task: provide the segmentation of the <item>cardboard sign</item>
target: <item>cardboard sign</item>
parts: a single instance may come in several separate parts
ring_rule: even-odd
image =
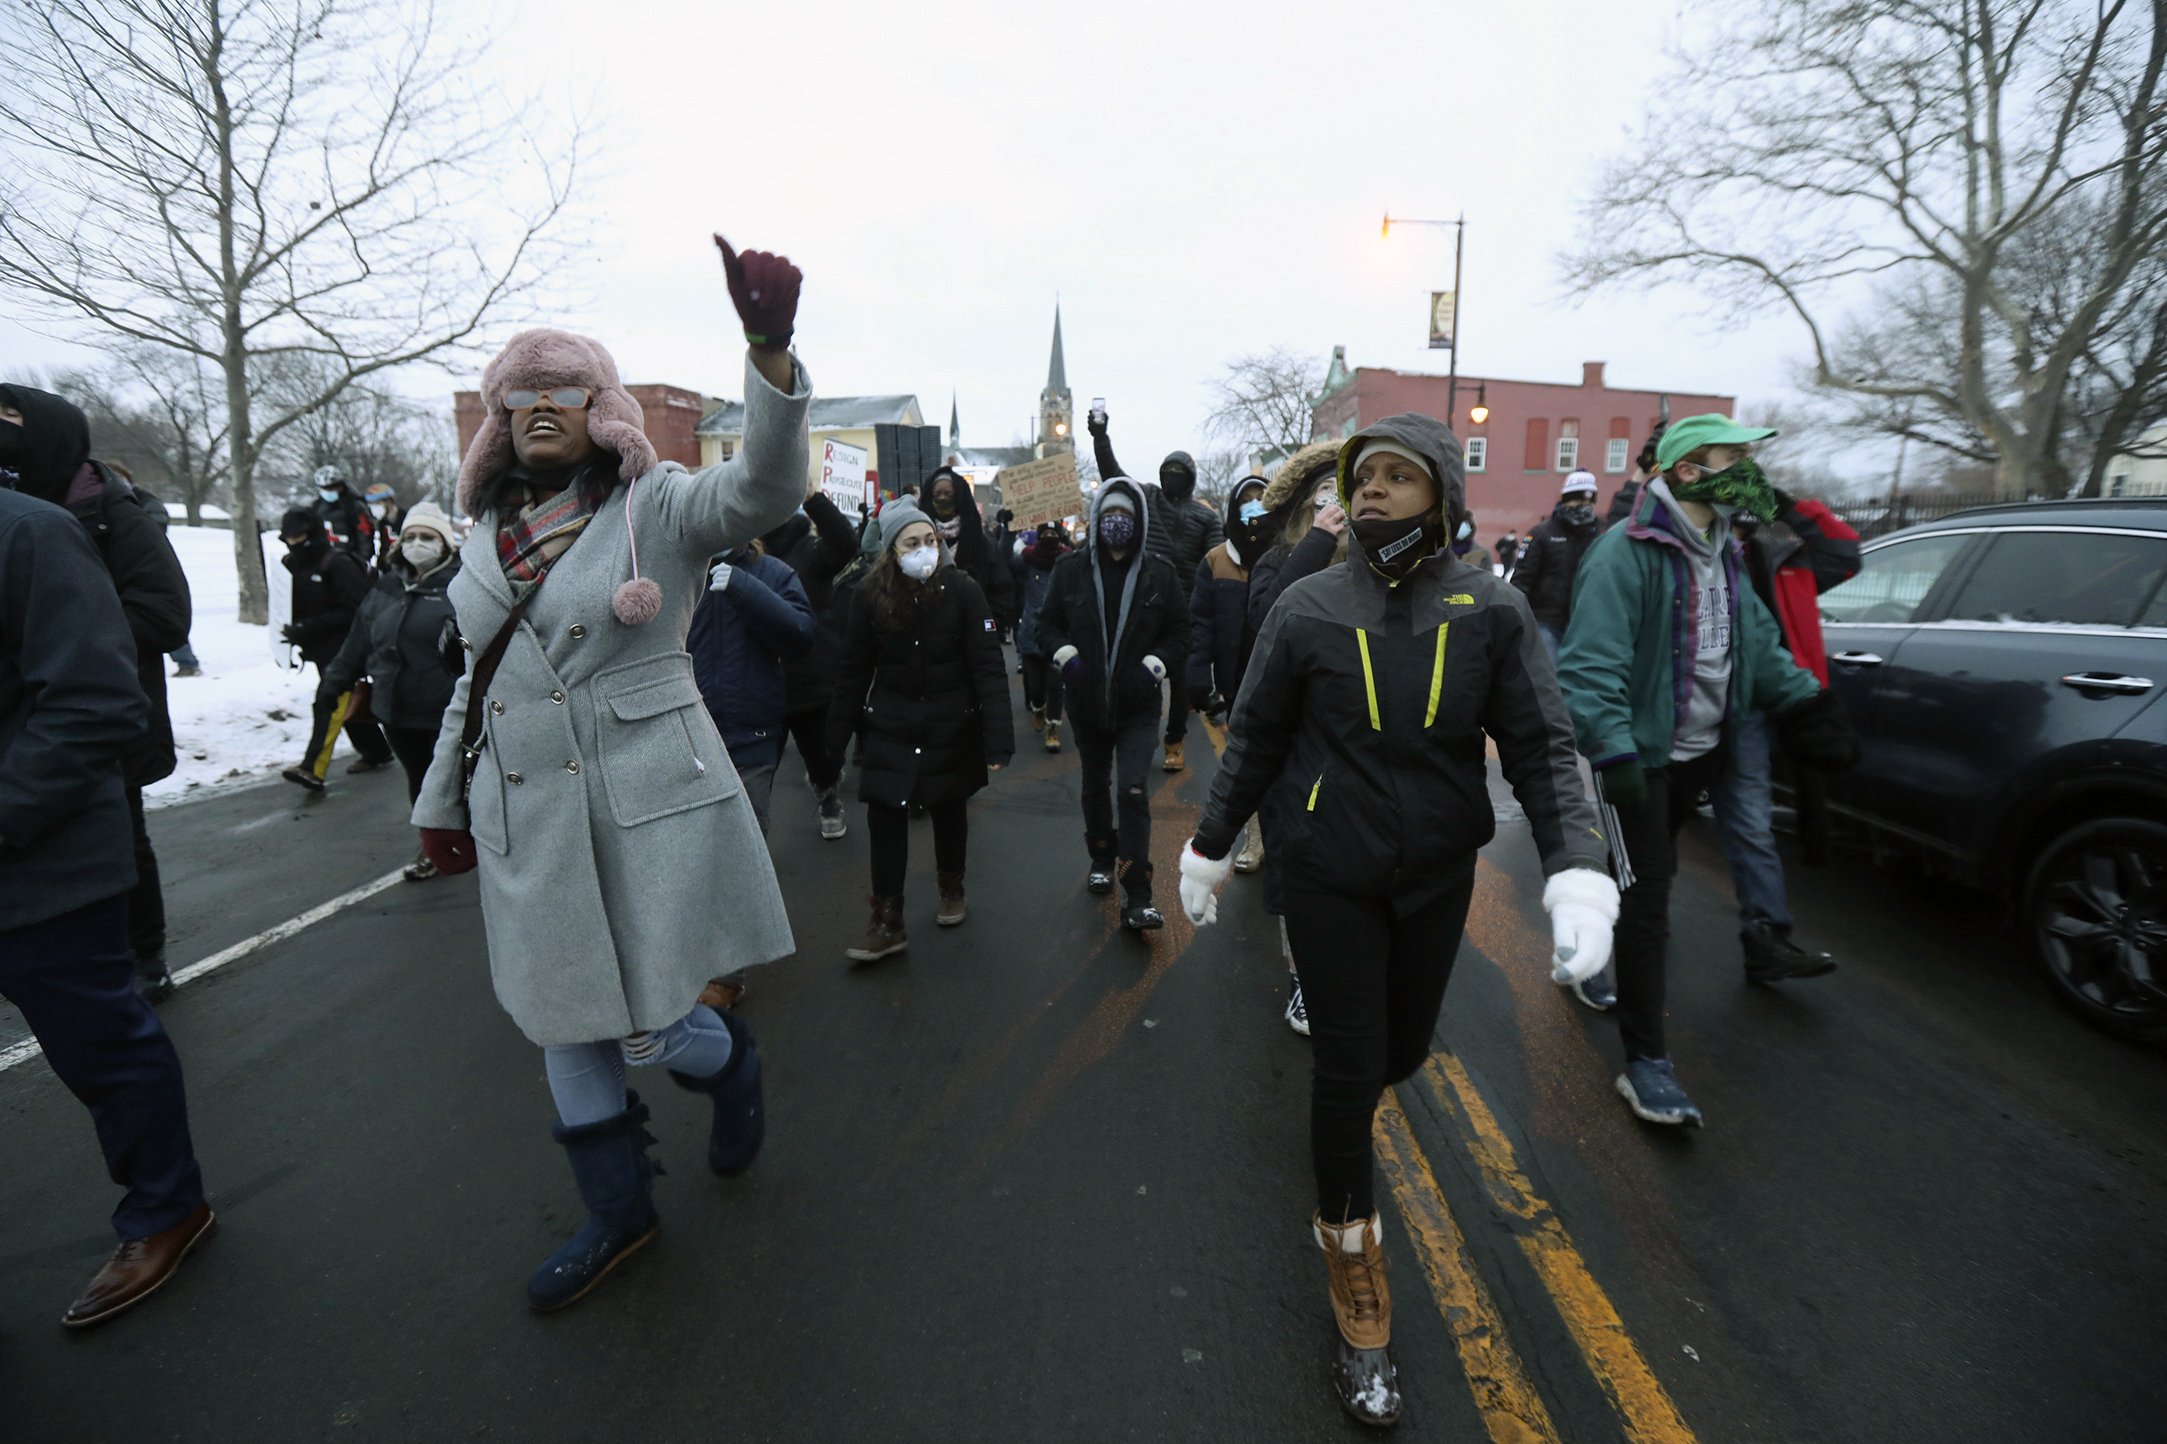
[[[1013,527],[1020,530],[1080,513],[1084,509],[1075,457],[1066,453],[1004,469],[995,476],[995,484],[1000,488],[1003,506],[1014,513]]]
[[[873,505],[874,498],[869,488],[867,466],[868,454],[865,449],[829,439],[822,442],[821,471],[821,488],[846,516],[855,516],[860,504]]]

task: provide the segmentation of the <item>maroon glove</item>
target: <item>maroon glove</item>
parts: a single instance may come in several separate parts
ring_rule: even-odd
[[[465,830],[426,828],[420,829],[422,851],[440,874],[448,876],[461,874],[472,870],[476,864],[475,844],[471,833]]]
[[[755,250],[738,253],[718,232],[713,238],[722,256],[729,292],[744,325],[747,340],[752,346],[779,349],[790,344],[803,274],[784,256]]]

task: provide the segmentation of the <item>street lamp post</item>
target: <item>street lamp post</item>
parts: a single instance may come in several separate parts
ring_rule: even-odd
[[[1388,238],[1391,225],[1450,226],[1455,229],[1455,257],[1453,299],[1453,319],[1448,378],[1448,424],[1456,426],[1457,418],[1456,403],[1458,343],[1461,330],[1462,266],[1464,247],[1464,213],[1452,220],[1393,218],[1387,213],[1383,220],[1382,237]]]

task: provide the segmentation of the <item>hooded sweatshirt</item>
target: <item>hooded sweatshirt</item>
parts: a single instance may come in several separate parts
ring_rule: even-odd
[[[1047,655],[1065,665],[1072,658],[1080,663],[1081,675],[1067,692],[1071,715],[1085,724],[1109,728],[1142,715],[1157,716],[1161,700],[1159,684],[1141,664],[1145,656],[1157,657],[1176,679],[1189,651],[1186,597],[1169,564],[1149,551],[1154,523],[1143,488],[1127,476],[1110,478],[1093,498],[1085,545],[1056,564],[1046,600],[1040,611],[1037,644]],[[1139,527],[1138,538],[1126,557],[1116,558],[1099,542],[1098,523],[1113,495],[1126,495],[1135,508]]]
[[[1723,563],[1731,542],[1729,517],[1718,509],[1708,532],[1702,533],[1686,514],[1663,479],[1649,481],[1647,491],[1656,498],[1670,524],[1667,529],[1682,543],[1695,598],[1689,618],[1696,629],[1696,646],[1691,685],[1686,705],[1679,713],[1671,749],[1672,761],[1686,762],[1711,752],[1721,743],[1732,669],[1732,609],[1730,568]]]

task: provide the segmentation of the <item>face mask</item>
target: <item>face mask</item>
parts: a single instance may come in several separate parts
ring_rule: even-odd
[[[901,555],[898,565],[906,576],[915,581],[923,582],[932,576],[938,565],[938,547],[926,545]]]
[[[1594,519],[1595,509],[1592,503],[1584,502],[1565,504],[1562,510],[1563,519],[1570,524],[1577,526],[1587,524]]]
[[[1464,541],[1471,539],[1474,531],[1473,524],[1468,521],[1462,521],[1455,535],[1455,540]]]
[[[1133,546],[1137,538],[1138,526],[1134,514],[1123,511],[1108,511],[1101,516],[1098,526],[1099,540],[1110,549],[1119,550]]]
[[[12,469],[19,466],[23,456],[25,435],[24,429],[19,423],[0,423],[0,465]]]
[[[1748,457],[1719,472],[1705,473],[1691,483],[1671,482],[1672,495],[1679,501],[1701,502],[1733,510],[1726,514],[1749,513],[1764,522],[1773,520],[1778,512],[1773,485],[1755,462]]]
[[[401,541],[401,555],[420,572],[430,571],[444,560],[447,550],[445,544],[434,536],[419,536]]]
[[[1243,503],[1238,510],[1238,519],[1243,523],[1253,526],[1263,520],[1268,513],[1263,501],[1252,499]]]
[[[1162,488],[1169,497],[1177,502],[1186,500],[1193,492],[1195,485],[1195,478],[1188,473],[1177,468],[1163,473],[1161,480]]]
[[[340,493],[336,488],[318,488],[319,496],[323,501],[328,502],[337,500]]]
[[[1397,519],[1357,519],[1351,524],[1362,551],[1373,569],[1395,585],[1404,580],[1437,551],[1442,541],[1441,519],[1431,516]]]

